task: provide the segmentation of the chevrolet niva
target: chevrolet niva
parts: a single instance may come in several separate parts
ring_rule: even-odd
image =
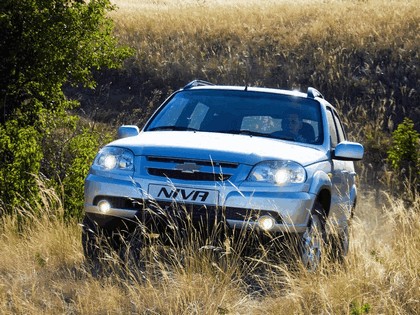
[[[195,80],[171,95],[156,111],[141,130],[136,126],[129,125],[121,126],[118,131],[119,139],[110,143],[101,149],[94,160],[85,182],[84,220],[82,226],[82,239],[85,256],[93,260],[98,254],[96,243],[100,233],[110,238],[115,234],[129,236],[140,224],[143,232],[164,235],[188,218],[196,226],[206,229],[216,222],[222,222],[228,231],[252,230],[262,234],[278,235],[289,234],[298,239],[298,251],[305,266],[315,268],[320,262],[323,251],[320,246],[329,239],[328,235],[334,231],[338,237],[331,238],[341,257],[347,254],[349,243],[349,226],[357,200],[356,175],[353,162],[362,159],[365,150],[361,144],[348,141],[342,123],[336,110],[316,89],[309,87],[306,93],[267,88],[214,85],[205,81]]]

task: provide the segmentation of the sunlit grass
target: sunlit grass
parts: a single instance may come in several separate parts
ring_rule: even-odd
[[[344,263],[324,261],[322,270],[311,272],[282,260],[277,261],[265,259],[263,255],[247,258],[223,251],[201,250],[192,244],[172,248],[152,245],[143,250],[141,261],[130,265],[123,264],[115,254],[109,256],[103,273],[95,274],[84,260],[80,238],[81,230],[76,221],[63,222],[61,204],[45,199],[34,212],[40,214],[18,222],[17,218],[25,214],[1,217],[0,242],[0,314],[34,314],[80,313],[87,314],[119,313],[200,314],[311,314],[315,313],[354,314],[372,313],[413,314],[420,312],[420,206],[418,198],[409,208],[398,200],[388,199],[387,205],[379,206],[366,194],[359,199],[359,207],[352,227],[351,250]]]

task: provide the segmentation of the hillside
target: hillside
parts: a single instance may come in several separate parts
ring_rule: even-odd
[[[307,86],[315,86],[329,100],[346,114],[353,138],[361,138],[368,133],[379,131],[390,132],[406,116],[412,119],[419,131],[419,83],[418,66],[420,9],[415,1],[386,1],[382,0],[360,1],[242,1],[146,1],[114,0],[118,8],[110,17],[116,22],[117,35],[121,42],[135,49],[134,57],[128,61],[123,71],[105,74],[100,78],[102,85],[95,93],[98,98],[89,100],[100,104],[102,109],[118,112],[122,121],[144,123],[144,112],[156,107],[172,91],[197,78],[224,84],[245,84],[306,90]],[[369,124],[359,125],[360,118],[368,120]]]

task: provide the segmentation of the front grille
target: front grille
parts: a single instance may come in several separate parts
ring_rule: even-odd
[[[189,180],[196,181],[226,181],[230,179],[238,166],[238,163],[218,161],[205,160],[185,159],[168,157],[146,156],[147,163],[145,167],[149,175],[163,177],[171,179]]]
[[[156,168],[147,168],[149,175],[164,177],[171,179],[191,180],[198,181],[225,181],[230,179],[231,175],[225,174],[208,173],[200,172],[188,173],[177,170],[162,169]]]
[[[208,236],[226,232],[226,229],[234,228],[226,225],[226,220],[236,220],[245,222],[255,222],[260,216],[269,215],[273,217],[277,223],[282,223],[281,218],[277,212],[266,210],[252,210],[239,208],[223,207],[201,205],[164,202],[155,202],[119,197],[97,196],[94,201],[95,206],[102,199],[108,200],[114,208],[137,210],[136,214],[134,218],[115,217],[89,213],[89,216],[108,232],[111,234],[117,229],[125,233],[130,233],[136,229],[140,222],[143,231],[150,235],[154,235],[158,234],[162,241],[172,245],[175,240],[185,238],[191,238],[192,233],[199,233],[193,234],[194,238],[200,235],[207,239]]]
[[[167,202],[159,202],[157,203],[149,204],[148,207],[149,214],[158,215],[162,217],[175,218],[184,218],[188,216],[193,222],[198,222],[203,220],[210,221],[220,221],[222,217],[221,213],[217,207],[211,206],[202,205],[184,204],[179,204]]]
[[[147,156],[147,160],[153,162],[174,163],[180,164],[185,163],[194,163],[198,165],[199,166],[205,166],[228,168],[237,168],[238,164],[237,163],[227,162],[207,161],[203,160],[199,160],[183,159],[177,158],[165,157]]]
[[[273,217],[276,221],[276,222],[281,224],[282,220],[280,216],[277,212],[273,211],[265,210],[251,210],[239,208],[233,208],[229,207],[225,209],[226,213],[226,217],[227,219],[243,221],[255,221],[260,217],[265,216],[269,216]]]

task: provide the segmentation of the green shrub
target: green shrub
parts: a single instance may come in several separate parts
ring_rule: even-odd
[[[69,160],[65,170],[65,175],[62,181],[64,197],[64,206],[66,210],[66,217],[72,217],[81,218],[83,207],[84,185],[84,180],[87,175],[90,166],[97,152],[101,142],[101,135],[97,132],[93,132],[87,128],[83,128],[80,134],[75,135],[70,141],[66,152],[69,156]]]
[[[94,126],[89,126],[85,124],[76,116],[51,115],[50,129],[46,132],[40,132],[33,126],[21,127],[16,120],[8,120],[5,125],[0,124],[0,194],[4,211],[11,212],[13,208],[24,204],[35,210],[34,204],[39,201],[39,188],[36,179],[39,174],[48,179],[45,183],[56,190],[60,195],[66,210],[65,217],[79,217],[83,206],[83,193],[84,181],[91,163],[100,146],[111,140],[110,132]]]
[[[41,0],[1,0],[0,5],[0,172],[0,199],[3,207],[8,212],[23,201],[31,206],[39,197],[39,189],[35,179],[42,172],[55,188],[63,186],[62,190],[71,194],[65,200],[70,208],[70,214],[77,213],[84,178],[92,158],[98,147],[100,137],[78,128],[78,118],[68,114],[68,110],[74,109],[80,103],[66,99],[63,92],[64,86],[75,86],[80,85],[91,88],[96,86],[92,71],[107,68],[119,68],[126,57],[130,55],[130,49],[118,46],[118,40],[113,34],[113,23],[107,14],[115,8],[109,0],[96,0],[84,1],[62,0],[51,1]]]
[[[414,168],[418,174],[420,170],[420,156],[419,151],[420,147],[419,142],[420,139],[419,134],[414,128],[414,123],[409,118],[405,118],[403,122],[399,124],[396,130],[392,134],[392,144],[388,152],[388,160],[394,170],[400,171],[406,168]]]
[[[406,117],[403,122],[399,124],[396,130],[392,134],[392,144],[388,151],[388,162],[392,168],[398,175],[398,180],[409,184],[412,190],[417,191],[416,185],[418,185],[420,176],[420,137],[418,132],[414,128],[414,122],[407,118]]]
[[[111,133],[103,125],[90,123],[77,116],[71,115],[58,115],[49,116],[51,122],[48,132],[45,132],[42,142],[43,158],[40,169],[40,173],[44,174],[49,180],[50,186],[54,188],[60,197],[65,209],[65,217],[78,217],[81,213],[83,202],[83,186],[86,175],[95,155],[100,147],[111,140]]]
[[[40,133],[32,126],[20,127],[16,120],[9,120],[4,125],[0,124],[0,193],[1,199],[4,205],[10,205],[14,206],[19,204],[22,200],[22,198],[31,204],[37,194],[37,187],[34,175],[38,173],[43,155],[40,140]]]

